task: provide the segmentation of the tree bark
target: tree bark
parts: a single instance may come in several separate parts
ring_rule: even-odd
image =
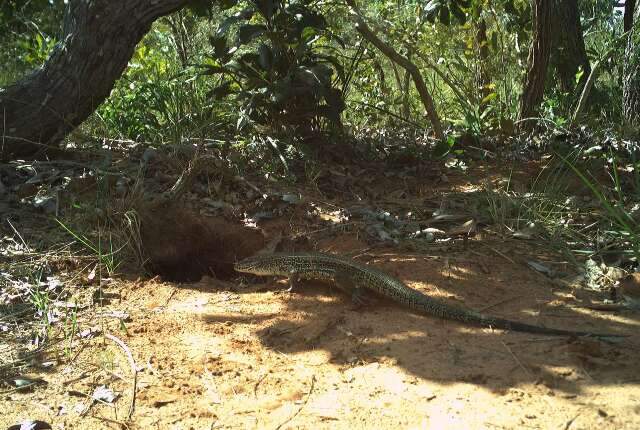
[[[636,3],[636,0],[625,0],[625,5],[623,21],[623,27],[625,33],[632,29],[634,20],[634,15]]]
[[[623,67],[623,117],[628,124],[635,126],[640,126],[640,47],[637,40],[632,31],[634,21],[637,17],[636,5],[635,1],[628,1],[625,5],[624,22],[625,31],[630,31],[627,42]]]
[[[477,75],[477,85],[480,91],[479,113],[482,114],[488,106],[488,101],[487,99],[492,92],[491,85],[491,78],[489,72],[489,46],[487,36],[487,26],[486,21],[483,17],[479,16],[476,31],[476,40],[479,62],[479,67]],[[481,14],[481,9],[478,14],[479,15]]]
[[[63,138],[89,116],[108,96],[130,60],[137,44],[148,31],[155,20],[182,8],[188,0],[71,0],[65,12],[61,41],[55,48],[43,66],[21,80],[4,89],[0,88],[0,158],[5,159],[33,156],[40,152],[59,145]]]
[[[444,135],[441,123],[432,98],[421,74],[417,66],[408,59],[400,54],[392,47],[380,39],[368,26],[363,19],[357,6],[354,0],[345,0],[347,5],[351,7],[356,24],[356,30],[368,41],[384,54],[389,59],[403,68],[411,75],[427,114],[433,128],[434,134],[437,139],[443,139]]]
[[[575,77],[581,67],[584,72],[578,84],[578,91],[583,86],[591,70],[590,64],[587,56],[580,19],[580,13],[577,0],[554,0],[552,19],[552,40],[551,63],[557,77],[560,90],[564,92],[572,92],[576,86]]]
[[[533,26],[533,35],[528,58],[528,67],[522,97],[521,95],[519,118],[521,120],[536,116],[544,94],[546,74],[549,62],[551,47],[551,17],[552,5],[549,0],[532,0]],[[526,122],[522,122],[521,127],[528,128],[529,126]]]

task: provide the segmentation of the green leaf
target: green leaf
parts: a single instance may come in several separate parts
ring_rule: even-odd
[[[301,37],[305,41],[310,39],[316,35],[317,33],[316,29],[313,27],[309,26],[304,28],[302,32]]]
[[[324,17],[320,14],[313,11],[305,10],[301,12],[302,18],[300,21],[300,26],[303,28],[311,27],[321,31],[327,27],[327,23]]]
[[[441,23],[447,26],[451,25],[450,24],[450,15],[449,8],[445,6],[444,6],[440,8],[439,13],[439,18]]]
[[[440,1],[438,0],[431,0],[424,6],[424,10],[426,14],[434,13],[441,5]]]
[[[225,97],[233,92],[231,86],[231,81],[226,81],[212,90],[208,92],[207,96],[214,99],[221,99]]]
[[[273,60],[273,53],[270,47],[265,44],[261,44],[258,49],[259,59],[259,63],[262,69],[267,71],[272,68]]]
[[[433,149],[433,153],[434,157],[439,158],[443,158],[453,150],[456,140],[455,136],[451,134],[445,139],[438,141]]]
[[[333,109],[338,113],[341,113],[346,107],[343,96],[341,91],[335,88],[329,88],[324,97],[327,104],[329,106]]]
[[[237,4],[237,0],[218,0],[217,4],[220,6],[221,10],[225,10],[229,9]]]
[[[341,63],[336,57],[329,55],[321,54],[317,54],[317,58],[325,61],[331,64],[335,70],[337,74],[340,81],[344,83],[346,79],[344,68]]]
[[[267,29],[264,25],[256,24],[246,24],[241,26],[239,30],[238,36],[240,44],[246,44],[250,42],[261,35],[265,33]]]
[[[494,99],[497,97],[497,93],[496,92],[492,92],[482,99],[481,104],[485,104]]]
[[[498,51],[498,33],[497,31],[493,31],[491,34],[491,47],[493,51]]]
[[[219,66],[215,65],[204,64],[200,64],[195,67],[202,69],[202,71],[198,72],[198,75],[205,76],[203,75],[208,75],[223,74],[228,72],[223,68]]]
[[[246,8],[241,11],[227,18],[221,23],[216,32],[216,37],[227,33],[232,26],[242,21],[248,20],[252,18],[255,12],[253,8]]]
[[[512,0],[507,0],[504,5],[504,9],[506,13],[517,17],[518,13],[514,5],[514,1]]]
[[[453,3],[452,5],[451,3],[451,12],[456,18],[461,25],[465,24],[467,19],[467,18],[466,14],[457,3]]]
[[[291,86],[287,82],[279,81],[274,86],[271,95],[271,99],[275,105],[282,105],[290,98],[291,94]]]
[[[213,35],[209,37],[209,41],[214,50],[214,55],[218,58],[222,58],[228,54],[228,50],[226,37],[223,35]]]

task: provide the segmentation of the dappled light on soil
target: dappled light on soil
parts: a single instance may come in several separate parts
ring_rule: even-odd
[[[388,429],[640,429],[640,62],[639,1],[517,0],[345,1],[283,0],[37,0],[0,2],[0,393],[0,430]]]
[[[130,370],[113,344],[105,351],[99,332],[118,333],[132,353],[138,368],[134,423],[142,428],[273,427],[283,424],[305,428],[483,428],[560,427],[573,418],[585,428],[633,428],[638,421],[637,400],[640,396],[640,383],[637,379],[638,317],[633,313],[610,314],[572,305],[576,302],[574,290],[532,269],[559,261],[543,246],[531,240],[500,240],[483,231],[437,239],[468,218],[463,216],[417,222],[404,230],[398,241],[381,241],[387,228],[398,228],[406,206],[417,208],[426,203],[423,197],[387,206],[387,212],[374,213],[375,221],[370,221],[368,209],[357,212],[350,201],[333,200],[331,204],[307,206],[304,201],[318,201],[315,189],[300,189],[301,202],[284,206],[287,216],[256,221],[251,228],[220,217],[206,217],[181,209],[163,210],[142,228],[142,241],[152,257],[148,265],[159,277],[133,282],[115,279],[103,293],[120,299],[107,302],[95,335],[87,336],[82,353],[99,358],[97,363],[86,362],[69,375],[46,375],[50,385],[35,392],[10,413],[13,421],[43,398],[55,399],[66,410],[73,410],[78,402],[54,388],[66,383],[72,392],[90,393],[96,384],[119,387],[123,400],[131,397]],[[339,288],[320,282],[304,282],[291,293],[285,280],[240,276],[230,270],[234,260],[266,249],[278,251],[316,249],[345,256],[379,268],[423,293],[456,305],[526,323],[566,329],[628,334],[632,336],[613,343],[587,338],[552,337],[470,326],[414,313],[393,302],[373,296],[367,306],[357,307]],[[103,420],[87,422],[87,418],[72,412],[67,422],[83,428],[102,428]],[[122,386],[109,382],[110,373],[90,373],[91,366],[113,368]],[[320,214],[339,211],[341,221],[327,220]],[[426,228],[436,239],[414,234]],[[102,408],[101,417],[115,417],[110,409]],[[370,229],[371,222],[379,222],[383,229]],[[391,179],[378,186],[397,187]],[[463,183],[463,178],[451,175],[450,181]],[[529,261],[543,261],[532,267]]]

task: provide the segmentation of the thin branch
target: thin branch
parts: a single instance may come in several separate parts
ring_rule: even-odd
[[[392,61],[404,68],[412,77],[415,85],[433,128],[436,138],[443,139],[444,135],[441,123],[432,98],[426,85],[421,73],[415,64],[405,57],[400,54],[392,47],[380,39],[369,27],[364,20],[362,15],[354,0],[345,0],[346,4],[351,8],[352,13],[351,15],[356,24],[356,29],[361,35],[365,39],[375,46],[379,50]]]
[[[125,353],[128,359],[133,375],[133,382],[131,400],[129,408],[128,416],[128,420],[130,420],[133,414],[135,407],[136,394],[137,386],[137,368],[134,359],[130,350],[125,343],[118,338],[105,332],[104,336],[109,339],[116,343]]]

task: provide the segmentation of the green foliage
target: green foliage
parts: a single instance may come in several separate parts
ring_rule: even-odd
[[[57,36],[61,25],[63,11],[66,3],[62,0],[34,0],[30,1],[14,0],[2,0],[0,4],[0,65],[0,85],[8,84],[18,79],[30,70],[41,65],[46,59],[57,40]]]
[[[203,80],[195,77],[193,69],[182,69],[167,29],[159,22],[140,44],[133,57],[125,74],[116,84],[110,97],[97,111],[89,126],[94,128],[96,133],[106,134],[111,137],[154,142],[180,142],[183,138],[210,136],[232,119],[231,109],[226,106],[214,106],[208,101],[207,92],[211,89]]]
[[[468,0],[429,0],[424,7],[423,12],[427,20],[432,23],[436,21],[436,20],[445,25],[450,25],[453,17],[459,24],[465,24],[467,20],[467,15],[466,11],[470,8],[472,1]]]
[[[109,249],[106,253],[102,246],[103,244],[100,236],[95,243],[88,237],[74,230],[58,219],[56,219],[59,225],[69,234],[73,237],[75,241],[85,247],[88,251],[92,252],[100,264],[106,269],[107,273],[111,276],[122,262],[118,260],[117,255],[121,250],[122,248],[115,250],[110,236],[108,242]]]
[[[345,82],[343,68],[337,57],[329,53],[331,42],[341,43],[328,29],[324,15],[313,9],[309,0],[289,1],[267,1],[245,2],[234,7],[235,12],[220,23],[217,31],[209,38],[213,51],[207,62],[200,65],[203,75],[213,75],[222,76],[222,81],[209,93],[215,101],[231,95],[240,106],[237,129],[249,124],[265,125],[276,131],[294,130],[304,133],[311,133],[321,131],[326,121],[332,126],[341,126],[340,116],[345,107],[341,90],[334,85],[336,81]]]
[[[406,72],[361,40],[343,4],[305,0],[190,0],[179,21],[163,18],[141,42],[123,78],[118,81],[109,99],[85,127],[93,134],[153,142],[176,141],[191,137],[208,137],[221,131],[233,132],[249,125],[264,126],[281,140],[287,141],[285,134],[303,136],[347,123],[352,130],[407,127],[426,128],[430,127],[412,81]],[[500,123],[516,118],[531,35],[531,2],[527,0],[428,0],[424,2],[381,1],[358,2],[365,16],[379,36],[416,65],[424,77],[443,122],[456,135],[466,133],[476,136],[501,131]],[[43,63],[57,39],[66,0],[0,1],[0,79],[0,86],[14,80]],[[622,96],[620,74],[625,55],[623,42],[604,59],[581,124],[619,121]],[[588,54],[592,60],[603,58],[621,32],[621,14],[613,3],[603,0],[587,0],[579,2]],[[575,104],[575,94],[563,94],[555,90],[551,73],[541,111],[544,123],[566,128]],[[182,49],[185,35],[191,45],[187,56]],[[477,38],[480,25],[486,26],[484,41]],[[208,15],[209,21],[196,19]]]
[[[638,173],[640,166],[635,154],[636,150],[630,153],[632,159],[626,160],[620,156],[622,151],[611,148],[605,152],[601,152],[602,148],[598,147],[588,155],[599,155],[604,156],[611,182],[611,186],[597,179],[594,175],[583,169],[576,161],[578,157],[585,155],[580,151],[571,155],[556,154],[573,172],[592,193],[595,199],[599,204],[602,217],[600,223],[606,239],[610,243],[604,249],[620,251],[634,257],[636,262],[640,261],[640,224],[637,218],[640,179]],[[623,177],[621,173],[629,173],[633,174]]]

